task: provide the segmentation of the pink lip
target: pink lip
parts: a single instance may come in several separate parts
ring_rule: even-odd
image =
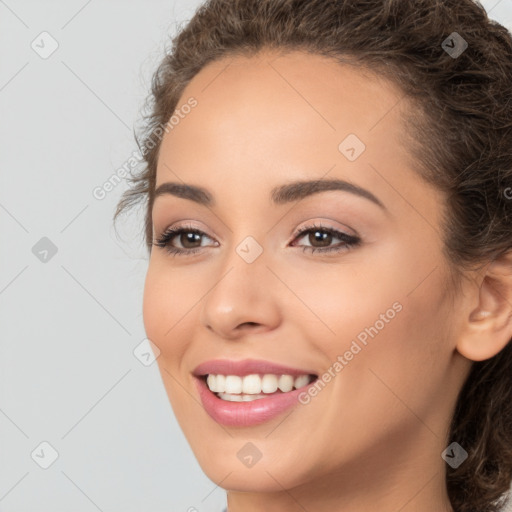
[[[202,376],[209,374],[237,375],[242,376],[250,374],[285,374],[296,376],[315,373],[308,370],[296,369],[260,360],[244,360],[240,361],[224,360],[214,360],[200,364],[193,372],[196,377],[196,384],[203,406],[210,417],[219,423],[227,426],[246,427],[263,423],[276,417],[292,407],[300,403],[298,399],[299,395],[315,382],[301,388],[284,393],[277,392],[266,398],[257,399],[249,402],[230,402],[218,398],[215,393],[211,392]]]
[[[238,360],[219,359],[205,362],[196,367],[192,373],[196,376],[200,376],[210,374],[218,374],[243,376],[251,374],[275,374],[279,375],[286,374],[294,376],[307,375],[316,373],[307,369],[297,369],[263,360],[256,360],[252,359]]]
[[[196,382],[201,400],[204,408],[211,418],[219,423],[227,426],[246,427],[263,423],[276,417],[293,406],[299,404],[298,396],[307,389],[307,386],[284,393],[276,393],[266,398],[257,399],[250,402],[231,402],[220,399],[214,393],[209,390],[205,381],[197,377]]]

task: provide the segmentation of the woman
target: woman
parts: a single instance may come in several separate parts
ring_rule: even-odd
[[[209,0],[182,29],[154,75],[150,117],[140,145],[146,163],[118,205],[116,216],[140,199],[146,201],[145,236],[150,255],[142,308],[146,333],[158,349],[161,376],[178,421],[206,475],[227,491],[228,511],[316,511],[489,512],[499,510],[512,479],[512,40],[507,29],[488,18],[481,4],[469,0]]]

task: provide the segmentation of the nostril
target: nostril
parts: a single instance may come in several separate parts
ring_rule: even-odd
[[[255,322],[246,322],[244,323],[239,325],[239,329],[244,329],[246,327],[258,326],[259,324]]]

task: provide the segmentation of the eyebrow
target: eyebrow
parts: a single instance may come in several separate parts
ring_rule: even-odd
[[[348,192],[371,201],[384,210],[387,210],[383,203],[373,194],[369,191],[359,186],[343,180],[337,179],[322,180],[297,181],[278,186],[272,189],[270,197],[273,204],[280,205],[300,200],[309,196],[326,191],[341,191]],[[216,204],[214,197],[207,189],[199,186],[173,182],[165,182],[156,189],[154,195],[154,199],[160,196],[168,194],[177,197],[190,200],[202,205],[210,207]]]

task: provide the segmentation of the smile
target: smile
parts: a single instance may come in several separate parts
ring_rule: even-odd
[[[219,423],[228,426],[246,427],[263,423],[276,417],[295,405],[299,404],[298,396],[303,390],[317,379],[317,375],[309,371],[291,368],[264,361],[248,360],[241,361],[221,360],[215,360],[200,365],[194,371],[197,387],[202,404],[209,416]]]
[[[208,388],[223,400],[232,401],[250,401],[265,398],[274,393],[286,393],[295,389],[299,389],[308,384],[315,378],[313,376],[305,374],[294,378],[292,375],[285,375],[267,374],[263,375],[253,374],[247,375],[242,377],[237,375],[208,374],[206,381]]]

